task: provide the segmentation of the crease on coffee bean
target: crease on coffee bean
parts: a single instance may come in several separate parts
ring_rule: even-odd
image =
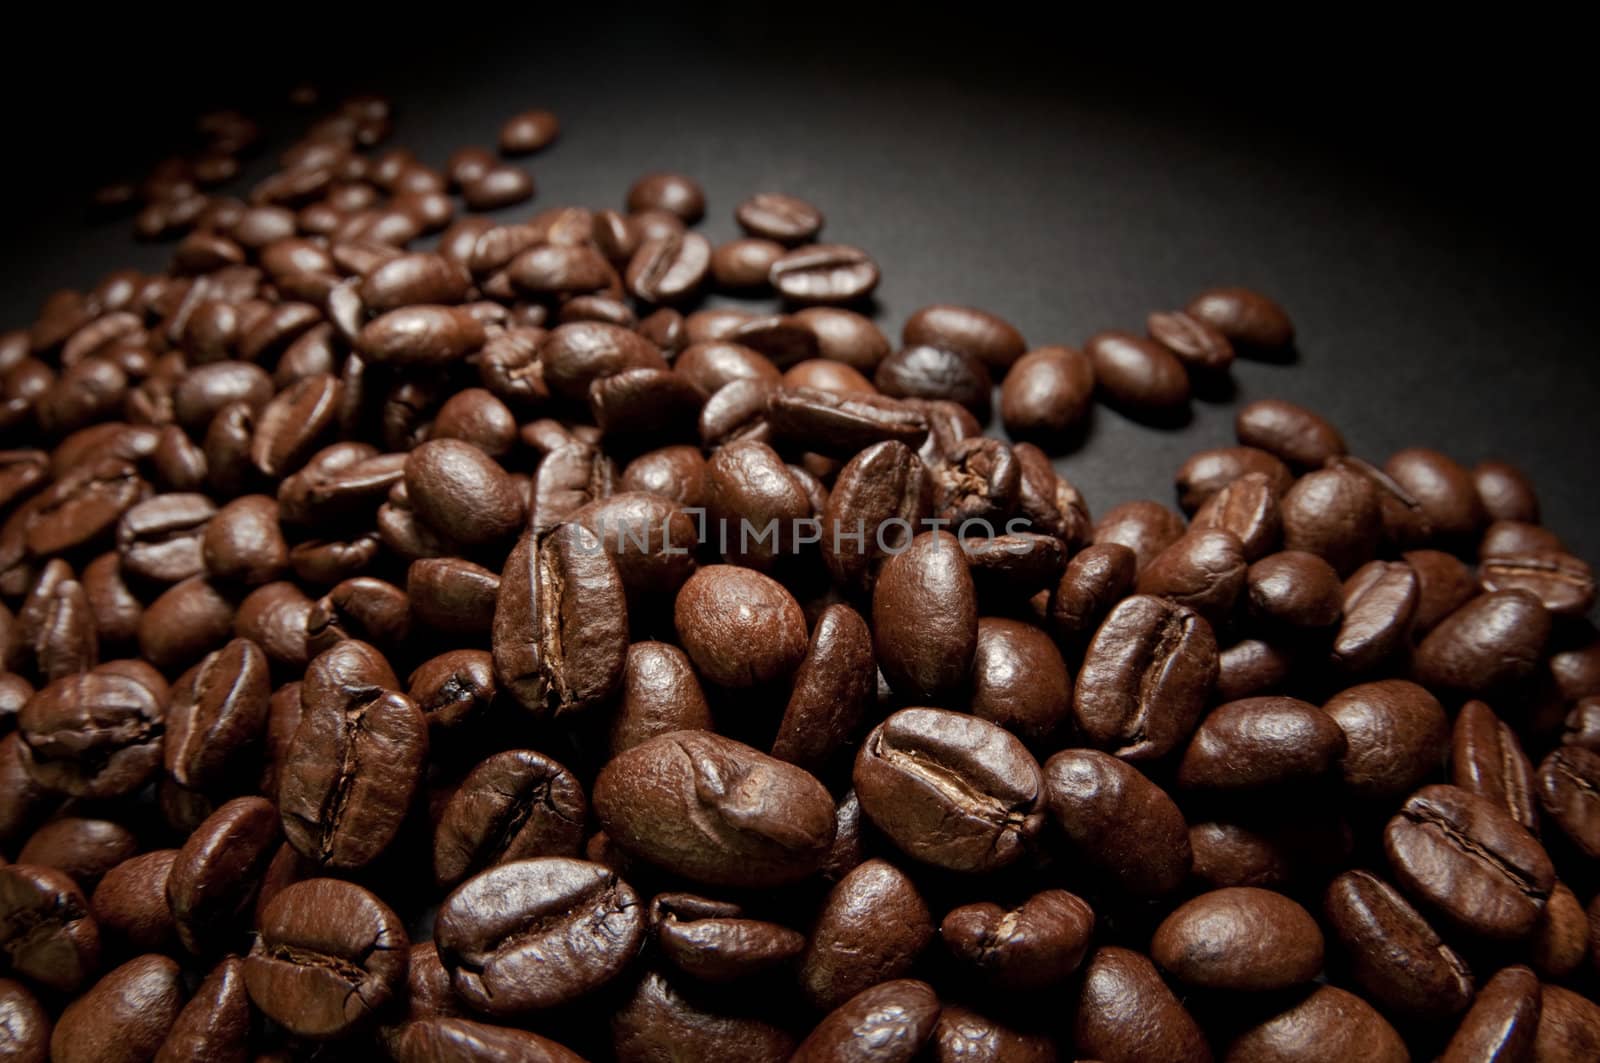
[[[1518,891],[1535,900],[1542,900],[1548,897],[1549,890],[1542,891],[1528,878],[1526,873],[1493,849],[1479,842],[1462,832],[1442,814],[1430,808],[1404,808],[1400,814],[1421,829],[1434,828],[1447,839],[1460,851],[1473,854],[1508,880]]]
[[[945,798],[948,810],[946,819],[970,813],[962,804],[977,805],[988,814],[982,816],[998,828],[990,848],[999,848],[1007,830],[1020,830],[1029,815],[1022,807],[1016,807],[968,783],[956,773],[919,751],[886,746],[881,737],[873,750],[874,754],[893,768],[923,782]]]

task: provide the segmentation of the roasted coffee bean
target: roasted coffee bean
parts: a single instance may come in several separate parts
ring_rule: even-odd
[[[1106,512],[1094,526],[1093,540],[1096,544],[1115,543],[1128,547],[1136,554],[1138,570],[1146,568],[1161,552],[1181,538],[1186,529],[1183,519],[1167,507],[1153,501],[1141,500],[1122,504]]]
[[[1484,590],[1490,592],[1519,588],[1533,593],[1553,615],[1584,616],[1595,601],[1595,581],[1590,567],[1579,559],[1561,551],[1511,556],[1505,555],[1486,557],[1479,566],[1479,579]]]
[[[998,522],[1011,515],[1020,499],[1021,467],[1010,447],[996,439],[979,437],[960,441],[930,470],[934,489],[934,513],[940,519],[951,523],[962,538],[980,529],[984,535],[992,535]]]
[[[434,878],[441,889],[448,889],[482,868],[534,857],[577,855],[582,839],[587,805],[580,784],[570,772],[549,757],[531,750],[514,750],[496,754],[481,761],[462,782],[445,807],[435,831],[433,849]]]
[[[1238,823],[1217,821],[1194,823],[1189,829],[1189,842],[1193,858],[1191,873],[1195,882],[1214,888],[1242,886],[1277,889],[1289,884],[1295,877],[1294,855],[1275,837]]]
[[[211,790],[223,785],[240,765],[241,754],[253,753],[265,730],[271,687],[267,657],[256,644],[246,639],[236,639],[211,654],[182,677],[176,685],[167,711],[163,758],[168,773],[175,782],[190,789]]]
[[[480,650],[453,650],[440,655],[424,663],[410,676],[408,694],[417,705],[431,728],[450,729],[466,725],[483,718],[493,700],[496,688],[491,654]]]
[[[504,155],[519,155],[533,153],[549,146],[559,135],[560,123],[556,115],[549,111],[536,109],[522,112],[509,118],[500,128],[498,140],[499,149]]]
[[[1538,524],[1540,517],[1540,508],[1537,495],[1531,483],[1520,470],[1506,462],[1491,460],[1479,463],[1471,472],[1474,485],[1486,518],[1491,521],[1514,520]]]
[[[1057,733],[1070,718],[1072,686],[1066,663],[1048,635],[1040,628],[1013,619],[980,618],[973,662],[971,712],[1008,730],[1030,744],[1042,742]]]
[[[982,421],[987,421],[990,409],[992,385],[988,370],[975,355],[924,345],[903,348],[879,362],[873,381],[881,392],[892,397],[952,401],[966,408]]]
[[[1418,600],[1412,623],[1413,639],[1419,639],[1433,629],[1442,620],[1474,596],[1479,591],[1472,570],[1452,555],[1436,550],[1419,550],[1406,552],[1402,558],[1416,572],[1418,583]]]
[[[681,893],[658,894],[651,904],[650,920],[657,947],[669,962],[690,977],[709,983],[728,983],[766,973],[797,958],[806,947],[806,936],[781,925],[744,917],[740,906]]]
[[[453,305],[405,305],[382,314],[363,326],[355,342],[357,349],[375,364],[405,368],[420,368],[446,365],[460,360],[484,346],[486,335],[482,325],[468,313]]]
[[[1190,531],[1157,555],[1139,575],[1136,586],[1137,593],[1157,596],[1191,609],[1214,624],[1220,624],[1228,618],[1246,583],[1246,563],[1240,539],[1229,531]]]
[[[782,382],[785,387],[796,388],[806,387],[826,391],[862,394],[876,394],[876,389],[869,379],[845,363],[821,358],[809,358],[789,366],[783,375]]]
[[[1399,799],[1435,774],[1445,754],[1449,728],[1442,706],[1426,689],[1404,680],[1385,680],[1347,688],[1322,706],[1346,737],[1346,748],[1339,765],[1346,790],[1358,798],[1378,801]]]
[[[1064,543],[1054,536],[1030,533],[1000,535],[985,539],[966,539],[960,543],[980,596],[1026,599],[1040,592],[1048,593],[1058,582],[1066,564],[1067,549]]]
[[[1472,999],[1474,988],[1471,970],[1397,890],[1369,871],[1348,871],[1334,879],[1325,893],[1324,910],[1327,926],[1354,982],[1382,1007],[1394,1014],[1415,1019],[1441,1019],[1462,1013]]]
[[[1096,389],[1112,404],[1137,417],[1167,417],[1185,408],[1190,394],[1189,380],[1182,363],[1163,345],[1128,333],[1103,332],[1091,337],[1084,349],[1092,363]]]
[[[877,660],[896,692],[907,698],[934,698],[957,690],[967,680],[977,642],[977,613],[975,589],[956,537],[942,531],[920,533],[900,552],[889,557],[882,566],[873,594],[873,627]]]
[[[1554,870],[1542,846],[1507,814],[1487,799],[1453,786],[1433,785],[1415,792],[1384,831],[1385,851],[1401,887],[1434,908],[1453,925],[1476,936],[1497,940],[1517,940],[1532,932],[1555,880]]]
[[[534,535],[542,538],[591,502],[609,497],[616,489],[617,470],[613,461],[596,446],[574,439],[551,448],[540,462],[534,478],[531,526]]]
[[[1600,755],[1578,746],[1566,745],[1553,750],[1540,765],[1537,783],[1540,804],[1547,816],[1557,825],[1576,848],[1591,860],[1600,855]]]
[[[183,1007],[185,992],[181,969],[175,961],[163,956],[147,954],[135,958],[105,974],[95,985],[65,1008],[57,1020],[50,1039],[50,1058],[61,1063],[89,1063],[95,1061],[119,1063],[155,1058]]]
[[[870,319],[849,310],[830,307],[812,307],[796,311],[793,317],[816,336],[819,356],[846,364],[864,373],[871,373],[890,351],[888,340]]]
[[[1252,473],[1259,473],[1265,477],[1274,497],[1281,498],[1293,484],[1294,478],[1282,460],[1266,451],[1246,446],[1235,446],[1197,452],[1184,462],[1175,479],[1181,505],[1186,512],[1197,512],[1212,496],[1232,482]]]
[[[1547,983],[1542,986],[1540,1009],[1532,1056],[1536,1060],[1571,1060],[1591,1058],[1600,1050],[1600,1007],[1586,997],[1565,988]]]
[[[652,173],[641,177],[630,187],[626,201],[628,210],[634,213],[655,210],[668,212],[686,223],[694,223],[703,216],[705,208],[704,194],[697,182],[686,176],[674,173]]]
[[[1061,889],[1050,889],[1034,895],[1019,906],[1009,911],[991,902],[972,903],[952,909],[940,924],[940,935],[950,952],[984,981],[1009,992],[1029,992],[1061,984],[1078,968],[1087,950],[1095,925],[1094,913],[1082,899]]]
[[[683,651],[667,643],[644,641],[629,645],[619,701],[608,732],[610,753],[614,756],[659,735],[681,730],[710,730],[712,726],[711,712],[692,666]]]
[[[319,1039],[336,1038],[371,1022],[375,1013],[384,1008],[405,986],[409,942],[398,917],[374,895],[359,886],[339,880],[323,878],[294,883],[278,893],[260,914],[258,937],[244,963],[244,979],[251,1001],[268,1017],[295,1035]]]
[[[75,580],[65,579],[56,584],[40,612],[38,628],[33,641],[33,648],[39,673],[44,682],[90,670],[98,661],[98,635],[90,601],[84,587]]]
[[[1169,350],[1188,368],[1203,373],[1224,373],[1231,366],[1235,354],[1231,341],[1217,327],[1200,318],[1181,311],[1168,312],[1153,312],[1147,318],[1146,328],[1149,337]]]
[[[1470,473],[1445,455],[1433,450],[1414,448],[1395,453],[1385,464],[1385,471],[1416,500],[1436,536],[1457,540],[1476,533],[1485,522],[1481,503]]]
[[[1300,478],[1280,502],[1285,549],[1308,551],[1321,556],[1343,575],[1348,575],[1371,558],[1376,551],[1383,533],[1381,511],[1375,487],[1370,479],[1346,468],[1336,466],[1310,473]]]
[[[883,982],[863,991],[827,1015],[793,1053],[790,1063],[911,1063],[933,1036],[941,1005],[931,986],[924,982],[907,978]]]
[[[161,762],[165,711],[164,690],[160,696],[144,684],[124,675],[98,671],[65,677],[49,684],[30,699],[18,717],[21,759],[30,775],[50,790],[77,796],[98,798],[118,796],[137,791],[153,774]]]
[[[463,198],[468,208],[475,211],[492,211],[526,201],[534,195],[534,180],[524,171],[508,164],[498,163],[488,168],[482,175],[464,185],[462,190]]]
[[[1025,340],[1015,327],[992,313],[975,308],[945,304],[936,304],[919,309],[908,318],[902,332],[902,341],[907,348],[925,345],[975,356],[997,374],[1002,375],[1020,359],[1026,349]]]
[[[112,457],[85,462],[65,473],[30,502],[24,535],[27,550],[36,557],[49,557],[108,539],[123,513],[145,497],[147,486],[130,464]]]
[[[913,448],[920,446],[927,436],[928,427],[922,414],[904,403],[873,394],[853,394],[807,387],[780,387],[769,398],[767,417],[773,431],[780,439],[814,452],[845,459],[879,442],[896,441]]]
[[[681,731],[655,737],[617,755],[602,770],[591,793],[596,815],[608,835],[627,852],[690,879],[714,885],[761,887],[796,881],[814,872],[827,854],[834,832],[834,804],[822,785],[804,770],[707,731]]]
[[[1158,759],[1178,748],[1195,728],[1217,675],[1217,647],[1210,624],[1189,608],[1150,595],[1134,595],[1116,606],[1097,630],[1087,650],[1074,690],[1074,717],[1089,743],[1131,760]]]
[[[906,445],[891,440],[869,446],[853,457],[839,473],[822,516],[822,539],[820,546],[823,560],[839,583],[862,587],[871,586],[879,563],[884,556],[905,549],[920,524],[932,514],[933,486],[925,466]]]
[[[1407,1063],[1411,1058],[1405,1042],[1384,1017],[1359,996],[1328,984],[1312,990],[1294,1005],[1246,1030],[1229,1044],[1225,1058],[1240,1063],[1326,1059],[1361,1059],[1381,1063]]]
[[[715,341],[689,345],[673,362],[673,367],[709,396],[733,381],[748,378],[763,381],[775,387],[782,380],[778,369],[766,358],[750,348],[733,342]]]
[[[1552,630],[1550,614],[1535,596],[1523,589],[1489,592],[1471,600],[1440,621],[1417,648],[1412,671],[1421,682],[1435,688],[1475,695],[1488,695],[1534,673]]]
[[[707,448],[714,449],[731,442],[747,440],[765,442],[772,440],[772,431],[765,417],[772,388],[769,384],[751,379],[731,382],[709,397],[702,408],[698,426],[701,442]]]
[[[28,989],[19,982],[8,978],[0,980],[0,1032],[0,1051],[4,1051],[7,1059],[20,1063],[44,1063],[49,1057],[51,1024],[49,1015]]]
[[[455,634],[482,634],[491,631],[500,578],[487,569],[460,558],[431,558],[414,561],[407,571],[406,596],[416,617],[437,630]]]
[[[244,981],[244,961],[238,956],[227,956],[214,967],[179,1014],[155,1058],[155,1063],[177,1063],[190,1059],[208,1059],[219,1060],[243,1058],[247,1055],[251,1028],[251,1009]]]
[[[1405,562],[1372,561],[1356,571],[1343,585],[1343,619],[1332,643],[1332,656],[1337,664],[1353,674],[1371,672],[1392,659],[1406,646],[1413,625],[1419,594],[1419,581],[1415,570]]]
[[[601,322],[579,322],[560,326],[547,333],[539,345],[539,357],[544,369],[544,378],[552,390],[569,399],[583,401],[587,399],[589,386],[594,380],[632,368],[666,369],[667,364],[656,347],[633,331]]]
[[[873,985],[907,974],[933,937],[934,929],[927,905],[905,873],[883,860],[868,860],[850,871],[830,891],[811,931],[799,969],[800,986],[808,1001],[819,1010],[832,1010]]]
[[[1600,751],[1600,698],[1589,697],[1580,699],[1564,721],[1564,729],[1561,740],[1565,744],[1571,744],[1595,751]]]
[[[161,849],[130,857],[108,870],[94,890],[91,899],[92,912],[102,938],[112,947],[124,946],[135,952],[169,952],[178,948],[176,927],[166,893],[166,884],[178,852],[174,849]]]
[[[1162,980],[1154,965],[1140,953],[1107,945],[1096,950],[1090,960],[1078,992],[1073,1023],[1073,1036],[1077,1051],[1085,1057],[1109,1061],[1162,1061],[1166,1063],[1201,1063],[1212,1058],[1200,1028]]]
[[[43,988],[64,993],[74,992],[87,983],[98,966],[101,949],[100,934],[83,892],[63,871],[21,864],[0,866],[0,955],[5,955],[8,970]]]
[[[696,446],[672,445],[645,453],[631,461],[623,471],[619,484],[623,490],[648,492],[669,499],[685,507],[700,507],[705,498],[705,460]]]
[[[1155,962],[1184,984],[1198,988],[1243,992],[1273,991],[1312,980],[1322,967],[1324,938],[1314,919],[1304,908],[1278,892],[1240,886],[1205,893],[1176,908],[1158,927],[1151,942],[1151,955]]]
[[[1281,539],[1282,522],[1278,502],[1278,494],[1265,474],[1247,473],[1222,487],[1205,502],[1193,516],[1190,531],[1224,531],[1239,538],[1245,559],[1256,562],[1277,548]]]
[[[1288,550],[1268,555],[1250,565],[1247,574],[1248,600],[1251,613],[1266,625],[1269,633],[1284,629],[1297,630],[1327,629],[1340,620],[1342,591],[1337,574],[1329,564],[1317,555],[1300,551]]]
[[[507,539],[524,521],[524,498],[501,467],[477,447],[459,440],[440,439],[427,442],[412,450],[405,464],[405,481],[410,501],[428,525],[453,541],[469,548]]]
[[[621,999],[610,1021],[610,1048],[618,1060],[659,1060],[684,1055],[723,1059],[744,1059],[759,1063],[778,1063],[789,1059],[795,1048],[795,1037],[773,1022],[760,1018],[744,1008],[732,1007],[701,994],[688,995],[657,970],[647,970],[637,981],[630,994]]]
[[[225,803],[199,825],[176,855],[167,877],[166,894],[180,941],[193,954],[204,954],[227,944],[245,928],[263,875],[283,840],[279,817],[272,802],[262,797],[241,797]]]
[[[764,288],[768,283],[770,268],[785,252],[784,245],[769,239],[745,238],[728,241],[714,248],[710,261],[710,272],[718,288],[724,290],[738,291]]]
[[[269,478],[281,477],[298,470],[314,452],[334,425],[343,385],[329,374],[317,374],[298,381],[278,393],[260,412],[250,438],[249,457],[256,471]],[[219,413],[208,433],[208,444],[223,414]],[[208,464],[214,468],[219,464],[211,458],[211,448],[207,446]],[[226,409],[238,409],[231,405]]]
[[[1285,311],[1269,297],[1251,289],[1239,287],[1227,287],[1207,290],[1194,297],[1186,307],[1188,314],[1214,327],[1232,342],[1248,350],[1267,353],[1275,353],[1292,346],[1294,339],[1293,326]]]
[[[1332,769],[1344,754],[1347,742],[1338,724],[1316,706],[1291,698],[1278,696],[1245,699],[1216,707],[1200,724],[1183,755],[1176,778],[1182,787],[1213,791],[1246,791],[1316,779]]]
[[[254,586],[269,582],[282,576],[288,567],[288,546],[280,529],[278,503],[267,495],[247,495],[231,501],[216,512],[205,525],[200,542],[206,573],[217,581]]]
[[[853,303],[866,298],[877,286],[880,276],[878,265],[864,252],[857,248],[840,244],[808,244],[791,251],[773,263],[769,271],[769,283],[789,302],[802,305],[836,305]]]
[[[1513,521],[1496,521],[1486,529],[1478,545],[1478,556],[1485,561],[1498,558],[1557,553],[1564,553],[1565,547],[1559,537],[1542,526]]]
[[[1499,719],[1488,705],[1480,701],[1468,701],[1459,711],[1454,726],[1451,750],[1451,780],[1456,786],[1487,799],[1504,811],[1531,833],[1539,833],[1539,817],[1533,769],[1511,728]]]
[[[330,868],[351,869],[365,866],[382,853],[397,834],[420,782],[427,751],[427,724],[414,701],[394,689],[396,681],[379,654],[367,644],[351,640],[335,645],[310,663],[301,693],[305,711],[287,752],[278,797],[286,839],[304,856]]]
[[[988,721],[938,709],[914,708],[897,712],[868,735],[855,762],[853,780],[864,813],[902,851],[916,859],[955,871],[990,871],[1019,860],[1043,825],[1044,787],[1039,767],[1017,739]]]
[[[1054,755],[1043,767],[1049,810],[1072,844],[1075,853],[1107,876],[1118,888],[1140,896],[1162,896],[1181,886],[1191,867],[1191,851],[1184,817],[1167,794],[1129,765],[1106,754],[1090,750],[1068,750]]]
[[[463,301],[470,285],[470,277],[464,266],[441,255],[425,253],[412,253],[398,256],[382,264],[361,280],[359,294],[368,312],[376,315],[413,304],[455,304]]]
[[[876,670],[870,630],[860,614],[844,603],[829,606],[817,620],[805,656],[795,672],[794,684],[771,750],[773,756],[812,771],[820,770],[855,734],[876,694]],[[698,688],[685,685],[685,695],[691,695],[689,716],[699,716],[703,701],[696,706],[691,697],[699,693]],[[630,666],[633,659],[634,646],[630,648]]]
[[[778,193],[760,193],[741,203],[735,211],[735,217],[741,227],[749,234],[788,245],[802,244],[814,240],[822,228],[824,221],[822,213],[814,206],[796,197]]]
[[[208,522],[216,512],[216,507],[207,496],[196,494],[163,494],[134,506],[124,513],[118,525],[117,536],[121,570],[134,578],[161,583],[174,583],[204,571],[201,542]]]
[[[652,304],[678,303],[694,295],[703,284],[711,264],[711,246],[705,238],[697,233],[679,233],[644,241],[631,258],[626,269],[625,279],[629,292],[639,299]]]
[[[683,586],[676,595],[675,618],[679,640],[700,673],[713,682],[726,687],[748,687],[787,677],[799,666],[806,652],[806,623],[797,601],[781,584],[753,570],[729,565],[714,565],[700,569]]]
[[[91,894],[106,873],[139,851],[138,838],[126,827],[113,821],[79,816],[60,816],[36,830],[17,853],[17,863],[54,868],[68,873],[86,894]]]
[[[1056,638],[1066,645],[1081,645],[1097,630],[1115,603],[1131,591],[1135,580],[1136,556],[1128,547],[1114,543],[1090,545],[1076,554],[1068,564],[1050,598],[1047,610]]]
[[[800,480],[792,474],[776,451],[761,441],[746,439],[728,443],[714,452],[707,465],[707,510],[719,549],[727,561],[769,571],[783,554],[794,552],[800,523],[813,517],[813,506]]]
[[[1535,930],[1531,945],[1531,963],[1544,976],[1554,980],[1571,976],[1590,956],[1590,929],[1586,911],[1568,886],[1558,880],[1552,892]]]
[[[1484,985],[1471,1009],[1463,1018],[1440,1059],[1441,1063],[1468,1063],[1473,1060],[1532,1058],[1541,1009],[1541,997],[1539,981],[1532,971],[1522,965],[1502,969]]]
[[[384,581],[369,577],[355,577],[340,582],[313,604],[306,617],[306,651],[313,655],[323,652],[343,639],[358,639],[389,648],[402,645],[410,634],[411,617],[410,602],[404,590]]]
[[[1239,443],[1265,451],[1292,465],[1307,469],[1320,469],[1329,459],[1341,456],[1347,452],[1342,436],[1330,423],[1306,408],[1279,399],[1262,399],[1249,403],[1240,409],[1234,422]]]

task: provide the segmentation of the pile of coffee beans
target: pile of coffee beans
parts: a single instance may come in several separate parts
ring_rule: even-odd
[[[1078,444],[1093,401],[1165,424],[1247,358],[1283,358],[1295,342],[1290,317],[1261,293],[1224,287],[1076,347],[1031,345],[1012,322],[957,304],[919,309],[893,344],[869,315],[880,268],[801,198],[764,191],[733,209],[744,236],[716,246],[692,228],[708,207],[693,179],[663,172],[640,178],[618,208],[554,208],[514,221],[458,213],[520,204],[535,188],[516,157],[548,148],[561,130],[549,111],[516,114],[490,149],[464,147],[437,169],[391,147],[388,102],[361,96],[321,118],[242,199],[213,190],[245,172],[264,137],[244,115],[208,115],[199,148],[97,198],[100,210],[129,209],[140,237],[177,239],[167,273],[120,272],[49,298],[31,326],[0,337],[0,1060],[1068,1061],[1590,1060],[1600,1048],[1600,648],[1592,571],[1540,523],[1536,492],[1514,467],[1411,448],[1369,464],[1314,411],[1271,399],[1238,408],[1235,443],[1196,453],[1176,471],[1176,497],[1091,510],[1051,457]],[[700,302],[710,294],[766,299],[765,310]]]

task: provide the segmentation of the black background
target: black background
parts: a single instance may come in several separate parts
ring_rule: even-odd
[[[1499,455],[1523,465],[1540,487],[1547,522],[1590,560],[1600,559],[1600,498],[1591,485],[1597,375],[1590,317],[1594,213],[1584,160],[1591,123],[1576,30],[1558,25],[1411,26],[1354,20],[1268,24],[1231,12],[1119,25],[1078,16],[982,23],[983,7],[894,14],[826,4],[760,15],[743,5],[678,5],[656,14],[620,14],[605,6],[491,21],[463,8],[403,22],[307,11],[197,20],[143,10],[93,19],[64,11],[12,39],[12,60],[0,70],[9,148],[2,176],[9,250],[0,267],[0,328],[24,325],[51,288],[88,285],[111,267],[160,268],[171,248],[132,243],[126,221],[90,225],[82,204],[96,183],[139,172],[183,141],[194,115],[211,105],[243,105],[282,134],[295,128],[281,100],[297,79],[394,96],[397,143],[437,166],[454,147],[491,143],[502,118],[531,105],[557,110],[566,130],[557,146],[528,162],[540,194],[508,217],[555,205],[617,206],[634,176],[656,167],[685,171],[706,186],[712,239],[733,236],[732,207],[752,191],[783,189],[824,208],[830,238],[866,247],[883,265],[879,322],[892,336],[912,309],[937,300],[984,306],[1017,323],[1032,344],[1079,343],[1100,328],[1140,329],[1147,311],[1178,306],[1204,286],[1242,282],[1277,296],[1297,321],[1301,354],[1295,365],[1238,364],[1233,402],[1200,404],[1184,429],[1150,430],[1100,408],[1084,445],[1061,464],[1098,513],[1136,496],[1172,501],[1171,475],[1190,450],[1229,443],[1236,402],[1272,394],[1308,404],[1339,424],[1355,452],[1378,461],[1403,445],[1433,445],[1466,462]]]

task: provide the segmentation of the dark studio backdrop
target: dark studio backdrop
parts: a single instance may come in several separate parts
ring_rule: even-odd
[[[1061,463],[1098,513],[1132,497],[1172,500],[1171,475],[1191,450],[1230,443],[1237,403],[1270,394],[1309,404],[1341,426],[1354,452],[1378,461],[1403,445],[1433,445],[1468,463],[1493,455],[1522,464],[1540,487],[1547,522],[1587,559],[1600,562],[1600,496],[1591,486],[1597,382],[1591,315],[1595,208],[1580,161],[1591,120],[1576,36],[1558,25],[1411,26],[1305,16],[1274,25],[1231,14],[1109,24],[1067,10],[1046,23],[984,5],[891,14],[832,4],[764,13],[744,5],[685,5],[628,15],[605,7],[493,17],[445,7],[471,24],[320,11],[186,20],[176,15],[52,13],[13,41],[0,81],[9,149],[2,174],[8,247],[0,268],[0,327],[24,326],[51,288],[88,285],[115,266],[160,267],[171,245],[134,245],[125,220],[88,225],[82,205],[91,188],[181,148],[195,114],[215,105],[241,105],[283,135],[296,128],[282,98],[295,81],[387,93],[397,101],[394,139],[434,166],[463,144],[490,145],[503,118],[530,105],[553,108],[565,124],[559,144],[527,162],[540,192],[510,218],[552,205],[619,206],[633,176],[655,167],[685,171],[707,188],[711,239],[735,235],[732,207],[752,191],[788,190],[824,208],[828,237],[867,248],[882,265],[878,321],[893,336],[912,309],[937,300],[984,306],[1017,323],[1032,344],[1078,344],[1100,328],[1141,329],[1147,311],[1177,307],[1204,286],[1241,282],[1277,296],[1297,321],[1300,355],[1293,365],[1239,362],[1231,401],[1198,403],[1187,427],[1155,431],[1099,407],[1084,444]]]

